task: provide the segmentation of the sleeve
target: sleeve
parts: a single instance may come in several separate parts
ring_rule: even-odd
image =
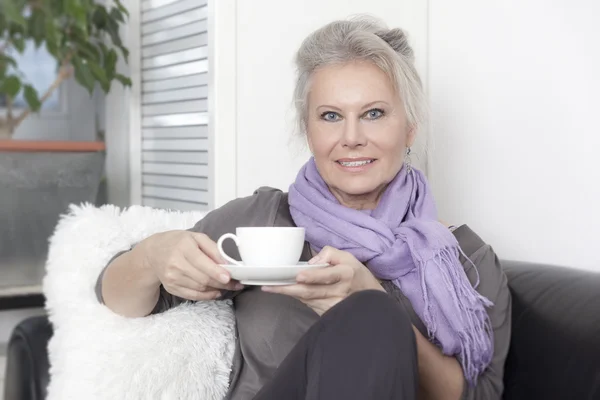
[[[201,220],[196,223],[189,231],[204,233],[214,241],[217,241],[219,237],[226,233],[234,233],[236,228],[242,226],[273,226],[279,204],[283,194],[280,190],[266,187],[256,190],[253,195],[233,200],[221,207],[210,212]],[[161,285],[158,302],[150,315],[163,312],[178,305],[186,300],[171,294]],[[97,280],[95,290],[99,302],[103,304],[102,293],[102,280],[106,269],[111,262],[121,255],[132,249],[129,249],[118,253],[109,261],[100,274]],[[239,259],[239,253],[232,241],[226,241],[223,246],[225,252],[235,259]],[[238,292],[224,291],[221,300],[233,298]]]
[[[467,400],[485,399],[490,400],[501,400],[503,391],[503,378],[505,361],[509,350],[511,330],[511,299],[506,276],[495,253],[489,245],[485,245],[472,255],[471,259],[478,269],[471,268],[467,273],[472,283],[477,280],[477,271],[479,275],[479,285],[476,290],[495,304],[488,311],[493,331],[494,354],[491,363],[480,377],[474,387],[470,387],[465,379],[462,399]]]

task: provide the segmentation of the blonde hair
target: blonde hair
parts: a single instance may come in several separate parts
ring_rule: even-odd
[[[414,64],[414,53],[403,30],[397,28],[389,29],[380,21],[370,17],[361,16],[350,19],[334,21],[311,33],[302,43],[296,55],[297,80],[294,95],[298,131],[305,135],[308,115],[307,105],[312,73],[319,68],[330,65],[341,65],[352,62],[361,61],[370,62],[377,66],[387,75],[403,102],[408,123],[415,133],[419,131],[427,120],[427,104],[421,81]]]

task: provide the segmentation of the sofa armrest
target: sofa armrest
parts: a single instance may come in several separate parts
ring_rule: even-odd
[[[42,400],[46,398],[46,392],[49,379],[49,365],[47,349],[48,342],[54,332],[46,316],[28,318],[21,322],[13,331],[8,345],[6,365],[5,388],[4,400]]]
[[[511,345],[505,371],[505,399],[600,399],[600,273],[558,267],[517,262],[503,262],[513,300]]]

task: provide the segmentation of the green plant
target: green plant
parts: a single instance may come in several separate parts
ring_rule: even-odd
[[[124,47],[119,30],[123,26],[128,15],[127,10],[119,0],[113,0],[114,6],[108,7],[93,0],[0,0],[0,94],[5,98],[6,108],[6,116],[0,116],[0,128],[4,127],[10,137],[23,120],[32,112],[37,112],[42,105],[63,82],[74,75],[76,81],[92,93],[97,83],[106,94],[115,80],[126,86],[130,86],[131,82],[129,78],[117,72],[117,62],[121,56],[127,63],[129,51]],[[28,41],[34,43],[37,48],[44,46],[57,63],[56,79],[41,96],[20,70],[14,52],[22,54]],[[28,105],[16,115],[13,105],[14,100],[20,93]]]

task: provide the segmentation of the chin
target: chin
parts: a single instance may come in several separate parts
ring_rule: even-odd
[[[352,196],[363,196],[368,195],[374,192],[379,190],[383,183],[379,183],[375,182],[371,179],[354,178],[352,179],[346,180],[335,186],[338,190]]]

